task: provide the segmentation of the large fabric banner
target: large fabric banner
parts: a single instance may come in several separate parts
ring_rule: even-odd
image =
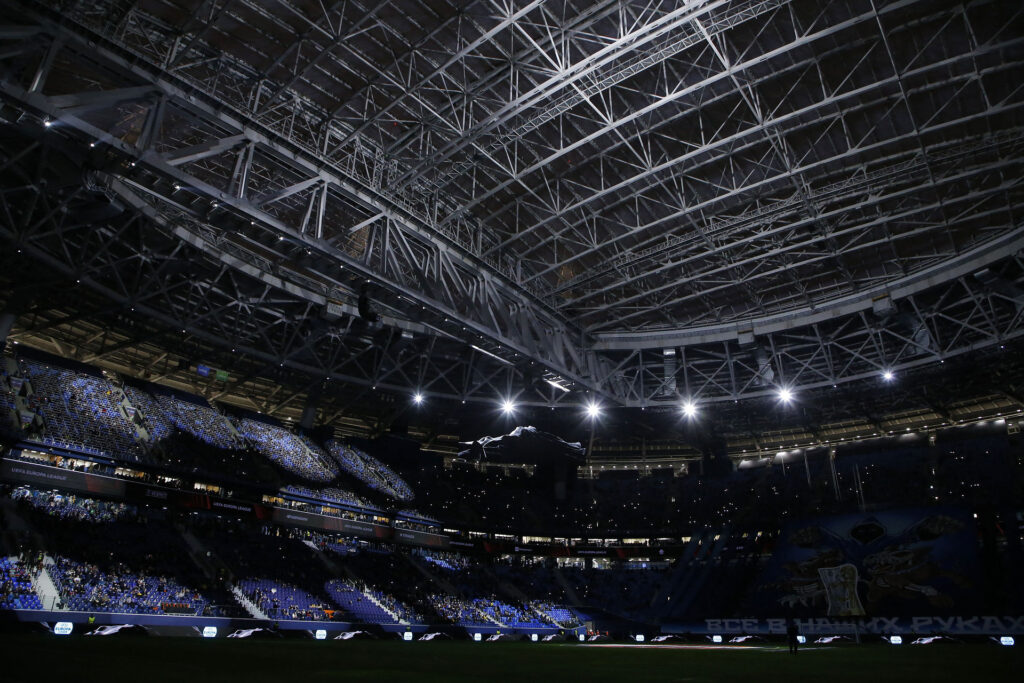
[[[977,537],[972,517],[964,511],[949,508],[934,508],[851,514],[792,522],[784,529],[778,545],[755,590],[754,601],[758,612],[765,614],[803,616],[852,617],[871,615],[952,614],[975,610],[979,601]]]

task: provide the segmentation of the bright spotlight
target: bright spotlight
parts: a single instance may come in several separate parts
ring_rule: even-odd
[[[416,393],[413,398],[414,403],[418,405],[422,403],[424,399],[423,395],[420,393]]]
[[[514,403],[511,400],[507,399],[503,401],[502,408],[506,414],[510,414],[514,412],[516,407]]]
[[[43,122],[43,126],[46,128],[50,128],[53,124],[52,120],[46,119]]]
[[[793,397],[793,393],[789,388],[783,387],[778,392],[778,397],[782,402],[787,403],[791,401]]]
[[[599,405],[595,403],[589,403],[587,406],[587,413],[588,417],[592,419],[596,418],[600,416],[601,410]]]
[[[889,382],[893,381],[894,377],[894,373],[890,370],[885,370],[882,375],[884,380],[888,382]]]
[[[686,417],[691,418],[695,416],[697,412],[697,408],[695,404],[691,401],[685,401],[682,406],[682,412]]]

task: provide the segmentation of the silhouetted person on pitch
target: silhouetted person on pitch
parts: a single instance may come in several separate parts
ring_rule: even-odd
[[[789,648],[789,652],[792,654],[796,654],[798,649],[798,629],[794,621],[790,621],[787,626],[787,636]]]

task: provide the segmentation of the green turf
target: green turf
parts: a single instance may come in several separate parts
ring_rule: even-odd
[[[4,637],[0,678],[9,683],[49,681],[98,681],[142,683],[146,681],[273,681],[277,683],[331,681],[518,681],[524,683],[614,681],[629,683],[652,681],[812,680],[833,683],[844,681],[962,681],[969,683],[1023,679],[1024,647],[1004,648],[993,645],[892,646],[880,645],[809,648],[792,657],[783,648],[701,651],[648,648],[608,649],[572,644],[365,641],[207,640],[196,638],[71,638],[19,635]]]

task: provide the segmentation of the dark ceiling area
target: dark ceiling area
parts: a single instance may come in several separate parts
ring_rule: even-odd
[[[1024,409],[1024,254],[1024,6],[1011,2],[711,0],[324,1],[320,0],[10,0],[0,36],[0,310],[15,317],[7,339],[132,376],[172,384],[207,398],[297,421],[313,405],[321,423],[355,435],[394,433],[432,444],[442,437],[473,438],[525,422],[572,439],[678,440],[698,449],[764,449],[859,438]],[[228,379],[198,377],[199,364],[222,370]]]

